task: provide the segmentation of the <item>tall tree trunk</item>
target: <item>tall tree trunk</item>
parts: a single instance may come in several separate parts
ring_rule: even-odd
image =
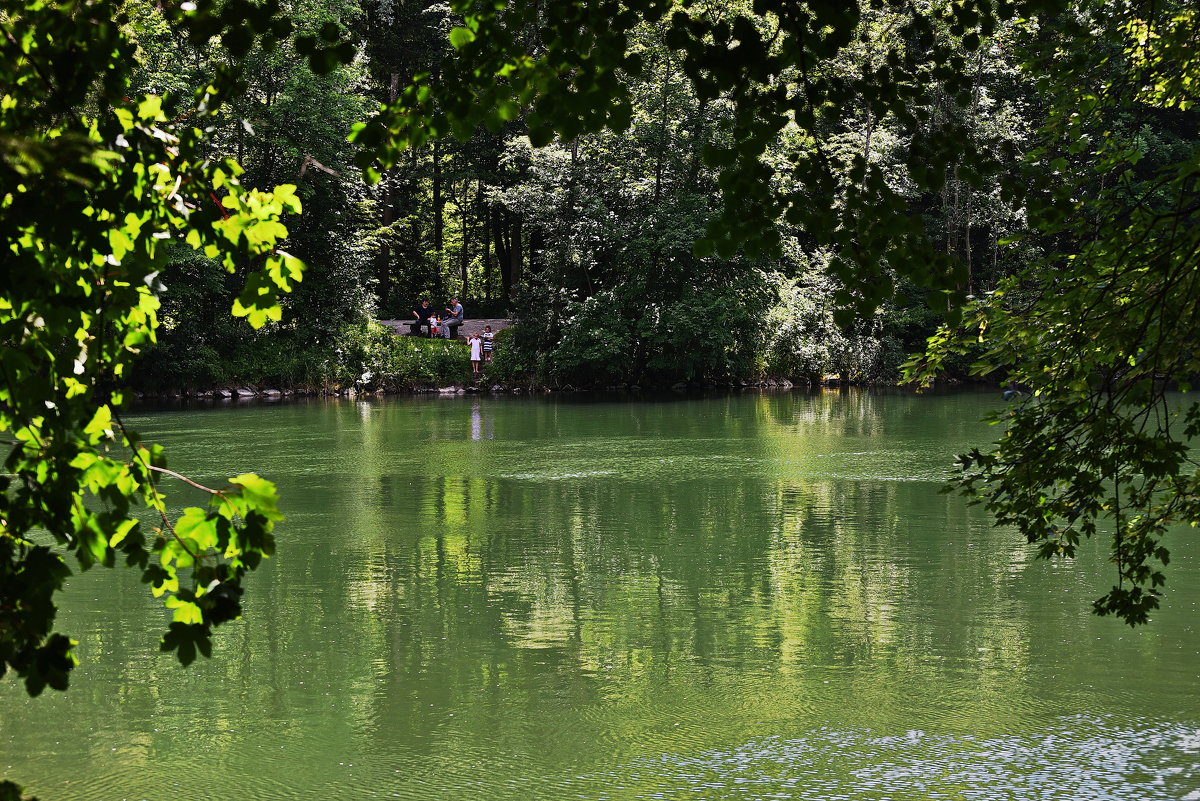
[[[439,139],[434,139],[432,145],[432,195],[434,211],[434,249],[441,266],[444,245],[444,210],[445,200],[443,196],[441,169],[441,148]]]
[[[491,243],[492,239],[491,208],[484,202],[482,188],[480,186],[477,198],[480,208],[479,217],[481,221],[481,263],[484,285],[484,298],[489,301],[493,298],[493,292],[491,261]]]
[[[522,224],[520,218],[505,210],[493,219],[493,230],[501,274],[502,290],[505,298],[511,298],[514,288],[522,281],[523,263]]]
[[[516,286],[523,280],[522,228],[522,221],[514,215],[511,219],[510,226],[511,231],[509,252],[510,262],[508,286],[506,288],[506,296],[511,298]]]
[[[511,274],[510,247],[507,235],[507,213],[497,210],[491,217],[493,236],[501,280],[501,288],[504,297],[509,297],[511,282]]]
[[[999,237],[997,236],[993,238],[992,247],[992,261],[989,285],[994,286],[996,281],[998,258],[1000,243]]]
[[[390,297],[392,285],[392,251],[390,243],[385,239],[378,255],[376,272],[378,281],[380,309],[385,315],[390,313]],[[381,184],[382,220],[383,228],[389,228],[396,220],[395,205],[396,201],[395,182],[395,169],[385,171]],[[390,73],[389,102],[394,103],[398,96],[400,73]]]
[[[665,59],[665,67],[661,84],[659,101],[661,105],[658,134],[659,138],[655,161],[654,204],[657,208],[661,201],[661,193],[664,169],[664,152],[667,139],[668,107],[668,88],[672,67],[669,50]]]
[[[697,187],[701,165],[701,155],[705,137],[705,117],[708,104],[707,100],[700,100],[695,113],[695,122],[691,133],[692,149],[689,160],[687,177],[685,185],[688,189],[693,190]]]
[[[968,197],[966,206],[963,239],[964,247],[964,257],[967,275],[967,295],[975,295],[974,284],[974,276],[972,260],[971,227],[971,220],[970,216],[971,212],[970,197]]]
[[[469,184],[464,180],[462,195],[459,200],[461,237],[460,258],[461,293],[460,298],[468,296],[469,292],[468,221],[466,196]]]
[[[972,260],[971,227],[972,193],[969,186],[967,187],[965,204],[963,229],[964,227],[963,244],[967,275],[967,295],[974,295],[974,271]],[[972,118],[977,117],[979,110],[983,69],[983,60],[985,48],[979,48],[974,79],[970,112]]]
[[[385,314],[389,313],[390,296],[392,279],[391,270],[392,251],[390,243],[385,238],[377,257],[376,275],[378,280],[380,309]],[[382,216],[382,226],[389,229],[395,221],[394,190],[394,177],[390,169],[383,177],[381,184]]]

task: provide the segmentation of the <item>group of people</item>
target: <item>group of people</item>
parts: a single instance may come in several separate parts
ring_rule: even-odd
[[[449,307],[444,310],[448,315],[444,317],[435,313],[428,299],[423,299],[418,307],[412,310],[414,321],[414,334],[417,326],[428,325],[430,337],[441,336],[448,339],[453,337],[455,329],[463,324],[464,310],[457,298],[451,298]]]
[[[445,310],[447,317],[438,316],[432,308],[428,299],[423,299],[418,307],[413,310],[413,333],[422,325],[427,325],[430,338],[439,336],[449,339],[454,336],[458,327],[462,325],[464,318],[464,310],[457,298],[451,298],[449,306]],[[468,338],[473,373],[480,374],[480,362],[491,362],[494,345],[494,334],[489,324],[482,333],[473,332]]]

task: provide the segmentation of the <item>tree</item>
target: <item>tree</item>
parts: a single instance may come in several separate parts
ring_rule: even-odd
[[[288,235],[282,217],[301,212],[295,186],[285,184],[266,190],[245,187],[238,163],[210,155],[210,134],[218,128],[222,106],[243,91],[237,67],[217,66],[192,96],[140,94],[130,88],[135,69],[145,79],[129,24],[146,7],[85,0],[60,4],[6,0],[0,6],[0,268],[3,278],[0,294],[0,426],[9,449],[0,481],[0,675],[14,670],[30,694],[66,687],[75,659],[70,638],[54,630],[56,593],[69,573],[67,554],[84,570],[124,559],[174,614],[161,645],[186,665],[199,653],[210,654],[212,629],[240,615],[243,577],[274,551],[273,526],[281,519],[274,485],[252,474],[235,475],[224,488],[207,488],[168,469],[162,447],[144,444],[121,420],[120,411],[132,362],[155,338],[160,293],[181,248],[192,250],[243,279],[230,311],[256,328],[281,317],[279,297],[303,277],[303,262],[278,247]],[[168,11],[175,33],[203,43],[217,36],[234,61],[257,43],[267,52],[294,31],[275,3],[259,5],[199,3]],[[337,40],[337,27],[293,39],[316,70],[326,72],[353,52]],[[178,480],[208,502],[169,513],[161,481]],[[19,798],[19,787],[3,781],[0,798]]]
[[[1160,600],[1170,553],[1166,543],[1171,526],[1200,523],[1200,470],[1189,445],[1200,431],[1200,403],[1168,396],[1168,389],[1188,390],[1200,370],[1197,323],[1200,305],[1200,146],[1172,132],[1195,126],[1200,72],[1200,13],[1175,3],[1125,7],[1090,4],[1046,27],[1029,54],[1031,69],[1057,77],[1044,88],[1053,93],[1048,117],[1023,175],[1034,236],[1049,247],[1048,255],[968,306],[966,323],[932,338],[928,355],[910,364],[910,375],[923,380],[933,377],[944,359],[983,342],[986,349],[974,368],[980,375],[1003,373],[1018,401],[996,419],[1006,425],[992,451],[975,450],[961,458],[960,489],[984,502],[999,523],[1017,526],[1043,557],[1074,555],[1082,540],[1111,527],[1110,555],[1117,583],[1093,605],[1098,615],[1113,614],[1132,625],[1146,622]],[[1063,41],[1087,42],[1088,47],[1061,49]],[[1103,62],[1086,54],[1105,52]]]
[[[294,187],[285,184],[268,191],[245,189],[236,162],[205,157],[205,128],[237,84],[235,73],[218,71],[186,114],[170,113],[161,96],[125,97],[134,51],[123,27],[129,20],[104,1],[62,4],[5,2],[1,10],[0,127],[0,239],[4,251],[0,314],[0,424],[10,448],[0,491],[0,674],[12,668],[34,696],[48,686],[65,690],[73,660],[71,639],[54,631],[54,595],[69,572],[64,556],[72,553],[82,569],[124,558],[174,614],[162,644],[185,664],[210,651],[211,629],[239,615],[243,576],[273,551],[272,527],[280,519],[274,486],[251,473],[233,477],[226,488],[206,488],[168,469],[162,448],[145,444],[120,421],[125,379],[139,351],[154,341],[158,300],[172,243],[184,244],[246,277],[231,311],[257,327],[280,316],[278,297],[300,279],[304,265],[277,246],[288,234],[280,218],[301,211]],[[291,26],[269,8],[246,11],[233,21],[198,11],[187,24],[198,37],[223,32],[229,47],[249,46],[246,37],[286,35]],[[208,496],[208,505],[169,515],[160,481],[169,476]]]
[[[1170,524],[1200,521],[1200,478],[1186,441],[1200,432],[1200,406],[1171,406],[1164,391],[1196,376],[1197,183],[1200,160],[1194,140],[1155,133],[1194,127],[1200,16],[1185,4],[1066,2],[870,3],[891,10],[893,32],[858,72],[828,68],[861,31],[859,8],[756,0],[751,7],[630,1],[573,5],[542,22],[544,50],[522,53],[510,31],[537,12],[523,7],[471,15],[450,35],[458,56],[441,74],[441,86],[454,88],[443,106],[420,79],[355,134],[368,175],[405,147],[448,131],[464,137],[476,125],[494,126],[523,113],[534,146],[607,126],[624,131],[632,115],[629,88],[616,77],[643,68],[627,44],[636,25],[661,23],[701,101],[723,97],[735,106],[725,141],[706,144],[703,162],[718,171],[725,204],[697,245],[697,256],[778,255],[782,245],[774,222],[782,217],[831,254],[843,322],[889,297],[897,276],[944,295],[951,327],[931,343],[930,357],[915,364],[911,376],[926,379],[973,340],[990,348],[977,370],[1004,374],[1029,395],[1004,417],[1009,426],[994,451],[964,456],[963,489],[981,495],[1000,522],[1016,524],[1044,555],[1072,555],[1078,542],[1111,522],[1117,583],[1095,609],[1140,624],[1157,604],[1169,554],[1162,541]],[[1007,171],[1004,158],[1013,151],[972,135],[971,114],[943,114],[934,129],[911,142],[906,162],[917,193],[942,193],[951,224],[940,244],[910,215],[908,198],[865,153],[852,154],[843,176],[820,137],[783,172],[761,158],[780,131],[792,125],[811,133],[855,99],[870,119],[915,129],[935,116],[926,85],[969,113],[977,108],[979,68],[968,64],[1004,19],[1025,18],[1028,35],[1009,43],[1045,98],[1045,117],[1017,171]],[[971,239],[961,193],[985,188],[1028,220],[1027,251],[1052,254],[971,306],[967,329],[955,329],[972,284]]]

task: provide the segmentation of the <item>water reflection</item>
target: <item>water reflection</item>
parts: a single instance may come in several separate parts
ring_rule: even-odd
[[[181,673],[152,651],[156,611],[136,581],[89,574],[74,581],[66,625],[80,638],[85,665],[68,697],[6,703],[0,737],[12,768],[45,798],[212,797],[299,798],[317,793],[438,798],[842,797],[916,799],[944,797],[1022,797],[1022,786],[1054,798],[1133,798],[1111,788],[1137,785],[1141,798],[1177,798],[1197,787],[1193,741],[1200,713],[1194,693],[1200,642],[1193,620],[1200,597],[1196,549],[1177,545],[1170,605],[1150,629],[1132,632],[1088,615],[1086,603],[1107,581],[1101,553],[1058,567],[1032,562],[1019,536],[997,531],[959,499],[936,492],[955,452],[980,443],[989,430],[975,423],[989,400],[849,393],[689,399],[650,403],[469,399],[314,404],[147,417],[139,424],[171,445],[179,466],[203,478],[220,466],[259,470],[279,482],[289,509],[278,558],[252,583],[247,619],[222,636],[217,659]],[[88,747],[68,750],[35,723],[45,714],[82,736]],[[1132,754],[1103,777],[1084,761]],[[97,777],[86,789],[69,783],[80,775]]]
[[[485,405],[481,400],[477,399],[473,403],[471,409],[471,438],[477,441],[481,439],[494,440],[494,417],[491,413],[494,407],[490,403]]]

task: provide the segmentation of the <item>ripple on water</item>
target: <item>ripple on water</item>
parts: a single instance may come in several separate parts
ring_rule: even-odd
[[[518,473],[502,473],[498,477],[503,479],[518,480],[555,480],[589,478],[604,476],[610,476],[619,474],[616,470],[589,470],[587,471],[543,472],[536,473],[532,472]]]
[[[836,799],[961,799],[965,801],[1151,801],[1200,798],[1200,762],[1195,757],[1200,740],[1200,726],[1147,722],[1121,726],[1106,718],[1081,716],[1064,719],[1054,728],[1001,736],[931,735],[918,730],[883,736],[869,731],[823,729],[801,738],[766,737],[726,750],[714,750],[695,755],[672,754],[629,764],[622,769],[581,778],[623,788],[596,798],[790,799],[797,801]]]
[[[943,462],[927,463],[916,454],[906,451],[879,451],[844,453],[807,453],[800,456],[772,456],[685,452],[671,452],[656,442],[654,450],[606,452],[601,446],[588,456],[588,468],[580,470],[578,457],[565,458],[558,454],[523,455],[527,462],[517,462],[522,466],[536,465],[535,469],[510,470],[499,473],[498,478],[521,481],[546,481],[600,477],[639,480],[673,481],[722,478],[732,475],[792,479],[850,481],[942,483],[947,479],[948,471]]]

